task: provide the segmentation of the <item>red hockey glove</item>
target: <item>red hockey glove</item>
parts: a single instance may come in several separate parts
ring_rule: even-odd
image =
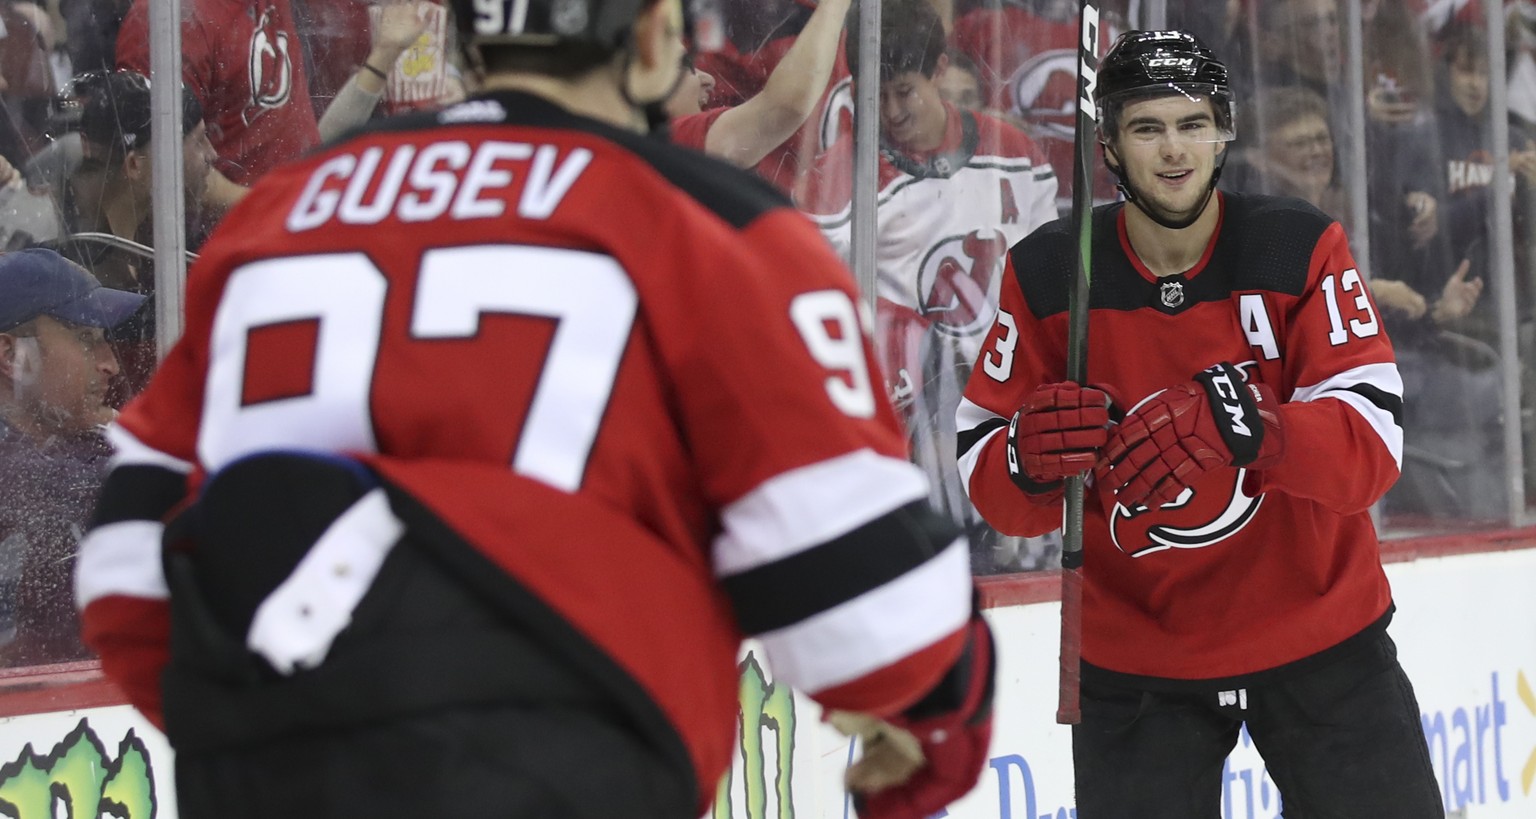
[[[1040,385],[1030,394],[1010,422],[1007,435],[1007,455],[1010,478],[1028,495],[1053,496],[1061,487],[1061,481],[1066,477],[1092,468],[1107,440],[1114,401],[1104,389],[1063,382]]]
[[[901,715],[891,718],[888,723],[898,730],[887,740],[892,752],[887,756],[900,762],[912,759],[911,740],[914,736],[921,755],[909,776],[898,776],[899,785],[880,780],[861,768],[872,749],[866,745],[866,757],[849,770],[849,785],[859,817],[863,819],[925,819],[972,790],[987,764],[992,728],[992,705],[995,672],[994,649],[990,630],[978,612],[971,620],[967,647],[956,664],[933,691]]]
[[[1096,469],[1096,479],[1116,492],[1116,501],[1130,509],[1139,506],[1153,507],[1172,501],[1206,472],[1227,465],[1261,470],[1276,464],[1283,452],[1283,435],[1274,394],[1266,385],[1245,383],[1239,370],[1224,362],[1197,374],[1192,382],[1176,385],[1153,395],[1126,416],[1105,445],[1105,458]]]

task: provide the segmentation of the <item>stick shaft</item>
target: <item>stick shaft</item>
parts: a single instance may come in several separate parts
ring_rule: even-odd
[[[1067,302],[1069,314],[1066,377],[1073,382],[1086,383],[1089,302],[1092,258],[1092,176],[1096,115],[1093,98],[1098,62],[1099,17],[1097,7],[1085,0],[1080,5],[1080,37],[1078,47],[1078,108],[1075,119],[1072,218],[1073,231],[1077,239],[1075,273]],[[1075,725],[1080,719],[1080,680],[1084,497],[1084,476],[1076,475],[1066,479],[1063,532],[1062,597],[1058,723]]]

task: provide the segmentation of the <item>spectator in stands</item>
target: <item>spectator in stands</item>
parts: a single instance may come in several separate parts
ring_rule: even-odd
[[[877,344],[889,390],[912,435],[914,459],[929,471],[937,506],[971,527],[978,571],[1017,567],[1011,554],[998,561],[998,543],[987,535],[966,498],[955,470],[954,412],[979,346],[994,320],[1006,249],[1035,228],[1056,218],[1057,177],[1036,144],[1020,130],[991,115],[959,109],[941,98],[938,79],[948,65],[941,18],[925,0],[883,0],[879,59],[881,149],[877,221]],[[853,134],[845,134],[817,164],[799,204],[817,220],[830,242],[846,255],[850,252]],[[846,47],[851,72],[862,58],[855,38]]]
[[[725,0],[724,15],[726,42],[722,49],[697,55],[699,69],[710,74],[716,82],[710,103],[724,107],[739,105],[763,91],[778,65],[801,41],[801,36],[821,5],[815,0]],[[770,151],[756,167],[757,173],[783,190],[792,192],[804,183],[805,172],[851,123],[852,100],[848,93],[848,73],[839,47],[834,54],[829,76],[821,88],[794,89],[797,93],[818,93],[818,100],[797,131]]]
[[[67,36],[65,46],[71,62],[72,71],[76,74],[109,70],[115,67],[115,45],[118,31],[132,0],[60,0],[60,11],[65,23]]]
[[[402,54],[414,45],[427,29],[430,9],[436,8],[439,15],[442,8],[421,0],[386,0],[378,4],[378,22],[369,27],[372,44],[371,49],[348,81],[339,90],[319,120],[318,126],[322,140],[334,140],[347,130],[369,119],[386,95],[388,80]]]
[[[1023,123],[1052,166],[1067,173],[1073,167],[1075,112],[1078,89],[1077,70],[1078,16],[1076,4],[1056,2],[1023,2],[984,3],[958,14],[950,40],[954,48],[969,57],[979,72],[984,110],[1001,112]],[[1127,27],[1120,3],[1101,4],[1099,38],[1106,45]],[[1108,202],[1118,196],[1112,175],[1098,162],[1092,167],[1095,199]],[[1063,186],[1061,206],[1069,203],[1070,190]]]
[[[0,254],[0,643],[0,665],[26,665],[84,659],[87,655],[80,642],[70,580],[78,541],[98,491],[110,451],[101,430],[116,414],[104,403],[109,382],[119,367],[103,333],[138,311],[145,296],[102,287],[82,268],[43,248]]]
[[[975,64],[969,56],[955,48],[946,51],[947,63],[946,70],[938,77],[940,94],[948,102],[959,108],[978,110],[983,108],[983,100],[979,73]]]
[[[1441,203],[1445,194],[1432,119],[1433,87],[1428,46],[1416,21],[1400,2],[1370,5],[1370,15],[1365,21],[1364,58],[1366,69],[1366,148],[1372,270],[1403,279],[1423,293],[1437,287],[1458,260],[1452,256],[1441,230]]]
[[[1443,29],[1439,38],[1438,85],[1434,119],[1444,171],[1442,181],[1445,193],[1444,219],[1447,244],[1452,258],[1470,258],[1472,278],[1488,278],[1489,219],[1491,214],[1493,172],[1492,139],[1490,134],[1488,45],[1484,31],[1475,24],[1454,20]],[[1517,122],[1510,122],[1510,164],[1517,192],[1515,216],[1523,224],[1530,218],[1521,205],[1536,184],[1536,145],[1531,130]],[[1457,324],[1454,328],[1490,344],[1497,344],[1496,317],[1490,302],[1483,302],[1467,321]],[[1527,320],[1531,311],[1529,287],[1517,287],[1521,320]],[[1521,224],[1516,226],[1516,259],[1527,257],[1525,243],[1518,238],[1527,235]]]
[[[844,22],[851,0],[822,0],[771,72],[761,90],[738,105],[702,111],[715,79],[690,62],[683,81],[668,102],[673,141],[720,157],[740,167],[753,168],[790,139],[813,115],[836,65]]]
[[[102,85],[88,97],[81,115],[83,160],[72,176],[70,186],[78,207],[68,225],[68,233],[109,234],[148,247],[153,244],[152,180],[154,173],[149,80],[132,71],[107,72]],[[155,284],[152,256],[91,240],[66,238],[54,245],[62,254],[87,268],[106,285],[129,292],[152,295]],[[190,246],[197,247],[203,234],[205,194],[214,156],[196,96],[184,88],[182,154]],[[148,382],[156,362],[153,308],[148,307],[113,329],[110,337],[121,365],[121,377],[113,385],[109,401],[116,407]]]
[[[183,80],[199,100],[209,125],[209,137],[219,159],[210,178],[209,201],[222,211],[243,196],[247,185],[280,162],[297,157],[320,142],[317,120],[310,99],[304,57],[295,26],[290,0],[187,0],[182,11]],[[134,0],[119,32],[116,55],[118,66],[149,74],[148,8],[152,0]]]
[[[1305,86],[1285,86],[1266,90],[1255,107],[1262,110],[1263,129],[1254,145],[1235,154],[1222,175],[1222,187],[1239,192],[1260,192],[1272,195],[1293,196],[1306,200],[1343,224],[1347,233],[1352,227],[1345,189],[1341,184],[1327,102],[1322,95]]]
[[[57,87],[50,57],[54,46],[54,32],[49,13],[36,3],[23,0],[0,1],[0,94],[0,153],[15,166],[21,166],[43,143],[48,105]]]

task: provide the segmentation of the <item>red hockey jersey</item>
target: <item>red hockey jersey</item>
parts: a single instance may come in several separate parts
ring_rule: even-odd
[[[1090,304],[1088,382],[1109,385],[1128,406],[1224,360],[1275,390],[1285,431],[1285,454],[1279,465],[1255,474],[1231,467],[1212,471],[1175,501],[1153,510],[1128,510],[1090,489],[1085,517],[1083,659],[1094,666],[1123,674],[1182,680],[1230,678],[1276,668],[1336,645],[1383,618],[1391,603],[1369,510],[1398,476],[1402,456],[1401,381],[1381,319],[1338,224],[1301,201],[1223,194],[1221,225],[1201,261],[1186,274],[1158,279],[1138,260],[1124,233],[1123,204],[1096,209]],[[1035,502],[1008,478],[1004,427],[1028,394],[1039,384],[1065,380],[1067,297],[1073,274],[1075,239],[1065,219],[1041,229],[1012,249],[996,323],[982,348],[958,415],[962,468],[971,499],[991,524],[1004,533],[1035,535],[1062,525],[1062,502]]]
[[[898,423],[878,387],[851,277],[809,223],[765,182],[706,157],[578,117],[536,97],[504,93],[389,124],[273,172],[224,220],[189,276],[186,334],[114,429],[119,469],[198,476],[254,453],[285,449],[354,453],[415,498],[569,623],[643,689],[688,748],[704,806],[729,761],[737,700],[736,654],[742,634],[756,636],[777,677],[835,707],[892,714],[925,693],[957,658],[971,609],[966,542],[942,525],[944,543],[928,543],[897,523],[924,519],[926,482],[906,458]],[[103,514],[83,544],[77,583],[88,637],[107,670],[151,716],[159,710],[157,672],[165,660],[165,586],[159,558],[160,514],[109,478]]]

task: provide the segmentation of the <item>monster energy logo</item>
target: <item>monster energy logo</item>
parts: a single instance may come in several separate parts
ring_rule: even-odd
[[[15,760],[0,767],[0,814],[17,819],[50,819],[55,816],[94,817],[105,814],[123,819],[154,819],[157,807],[149,755],[141,740],[130,730],[119,744],[115,760],[106,756],[104,745],[84,718],[46,756],[39,756],[28,743]]]
[[[740,741],[745,809],[742,819],[769,819],[767,800],[768,781],[764,734],[766,729],[775,744],[773,786],[778,806],[776,819],[795,819],[791,790],[795,742],[795,718],[793,694],[789,687],[769,682],[754,655],[750,651],[740,665]],[[733,819],[732,788],[733,773],[729,770],[720,783],[711,819]]]

